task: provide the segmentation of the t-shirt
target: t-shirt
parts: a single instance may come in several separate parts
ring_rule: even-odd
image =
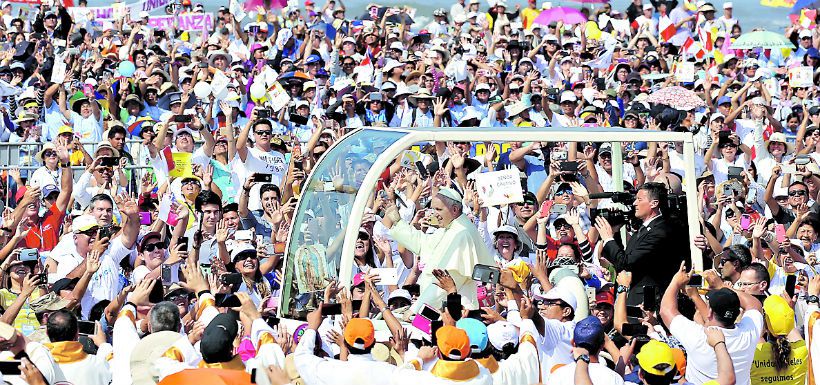
[[[707,342],[704,327],[681,315],[677,315],[672,321],[669,329],[674,337],[681,343],[687,353],[687,361],[686,380],[698,384],[718,378],[717,359],[713,349]],[[750,310],[745,312],[740,322],[730,329],[720,328],[725,336],[726,346],[733,363],[736,375],[736,385],[750,385],[750,370],[759,338],[761,334],[764,322],[761,312],[757,310]]]
[[[39,290],[35,290],[19,311],[17,316],[14,321],[13,325],[17,330],[22,332],[26,336],[37,330],[40,326],[34,311],[30,308],[29,303],[37,299],[40,295]],[[19,293],[12,293],[9,289],[0,289],[0,306],[4,310],[9,308],[15,301],[19,295]]]
[[[751,368],[751,385],[775,384],[774,383],[785,385],[801,385],[805,383],[806,376],[808,369],[808,349],[804,340],[798,340],[800,341],[790,342],[791,350],[787,365],[783,370],[779,372],[775,369],[771,342],[759,343],[755,351],[753,364]]]
[[[593,384],[597,384],[618,385],[625,383],[619,374],[608,368],[605,364],[599,363],[589,363],[588,368],[589,374]],[[556,370],[550,375],[549,382],[550,385],[576,385],[575,378],[576,363],[572,363],[561,367]]]
[[[92,277],[87,290],[81,301],[83,318],[87,319],[92,307],[98,302],[104,300],[113,300],[123,288],[123,283],[120,279],[119,266],[120,261],[131,253],[131,249],[125,247],[120,237],[116,237],[110,243],[107,249],[100,259],[101,265],[99,269]]]
[[[255,173],[272,174],[272,178],[271,183],[279,186],[284,178],[287,168],[287,163],[284,155],[277,151],[273,150],[265,152],[255,148],[249,148],[244,165],[249,175]]]
[[[62,221],[65,213],[59,210],[55,204],[51,205],[49,209],[41,219],[39,224],[32,227],[25,239],[26,248],[36,248],[41,251],[51,251],[59,241],[59,234],[61,230]]]
[[[556,365],[564,365],[573,363],[572,350],[571,341],[574,333],[575,321],[562,322],[558,320],[548,319],[544,319],[544,335],[537,338],[539,347],[542,372],[544,383],[547,383],[547,379],[551,376],[550,373]]]

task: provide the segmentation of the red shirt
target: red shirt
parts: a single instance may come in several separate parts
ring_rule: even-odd
[[[65,213],[57,208],[56,203],[54,203],[41,219],[39,223],[35,224],[29,232],[25,239],[26,248],[36,248],[41,251],[51,251],[58,243]]]

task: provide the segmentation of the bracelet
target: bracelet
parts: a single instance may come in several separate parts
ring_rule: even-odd
[[[722,344],[724,344],[725,347],[725,344],[726,346],[725,341],[720,341],[711,347],[713,347],[713,350],[717,345]]]
[[[67,163],[61,163],[58,165],[62,168],[67,168],[71,167],[71,166],[70,162],[65,162]]]

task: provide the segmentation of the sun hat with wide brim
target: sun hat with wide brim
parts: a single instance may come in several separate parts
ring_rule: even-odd
[[[784,143],[786,147],[786,153],[791,153],[795,150],[793,144],[789,143],[785,135],[779,132],[775,132],[770,136],[768,140],[765,141],[765,148],[768,152],[769,144],[775,142]]]
[[[530,108],[525,102],[521,101],[518,101],[506,108],[509,117],[513,117],[518,115]]]
[[[93,99],[90,99],[86,97],[82,97],[75,100],[71,103],[72,110],[78,114],[82,113],[80,111],[81,107],[84,102],[90,102],[88,103],[97,102]]]
[[[46,142],[43,146],[41,150],[37,153],[35,157],[40,163],[44,163],[44,159],[43,156],[44,152],[48,151],[49,150],[56,150],[56,146],[52,143],[50,142]]]
[[[210,53],[209,53],[208,57],[208,61],[210,66],[214,67],[214,63],[216,59],[217,58],[221,56],[222,57],[226,60],[226,62],[230,63],[231,59],[229,54],[222,50],[217,50]]]
[[[427,100],[431,100],[435,99],[434,97],[428,89],[424,88],[420,88],[416,93],[408,97],[408,101],[414,105],[416,105],[418,100],[420,99]]]

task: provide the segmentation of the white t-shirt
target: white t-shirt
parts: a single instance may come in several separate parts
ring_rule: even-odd
[[[60,178],[61,180],[61,169],[54,171],[50,170],[44,166],[43,166],[34,171],[34,172],[27,183],[31,186],[37,186],[44,187],[48,185],[56,185],[58,188],[61,187]]]
[[[622,377],[602,363],[589,363],[588,368],[589,374],[593,384],[619,385],[624,384]],[[561,367],[551,374],[548,384],[555,385],[576,385],[575,378],[576,363],[572,363]]]
[[[669,328],[672,334],[681,344],[687,353],[687,362],[686,379],[693,383],[700,384],[718,377],[717,360],[714,350],[707,342],[704,327],[679,314],[673,319]],[[764,322],[761,312],[757,310],[750,310],[745,312],[741,320],[731,329],[720,328],[725,336],[726,346],[733,363],[736,375],[736,385],[750,385],[750,370],[757,344],[761,334]]]
[[[125,247],[120,237],[116,237],[113,241],[111,241],[107,250],[100,258],[101,265],[100,268],[92,277],[87,290],[81,301],[83,318],[87,319],[92,308],[97,302],[104,300],[113,300],[123,288],[120,280],[119,265],[122,259],[126,257],[131,253],[131,249]]]
[[[711,159],[711,170],[713,174],[716,186],[728,180],[728,171],[730,166],[736,167],[740,167],[745,169],[747,164],[745,153],[738,153],[735,158],[735,162],[729,162],[722,158],[715,158]]]
[[[574,362],[572,355],[572,348],[571,341],[574,333],[575,321],[563,322],[558,320],[544,319],[544,335],[537,338],[540,352],[542,353],[540,357],[541,361],[542,377],[546,384],[553,367],[560,364],[569,364]]]

